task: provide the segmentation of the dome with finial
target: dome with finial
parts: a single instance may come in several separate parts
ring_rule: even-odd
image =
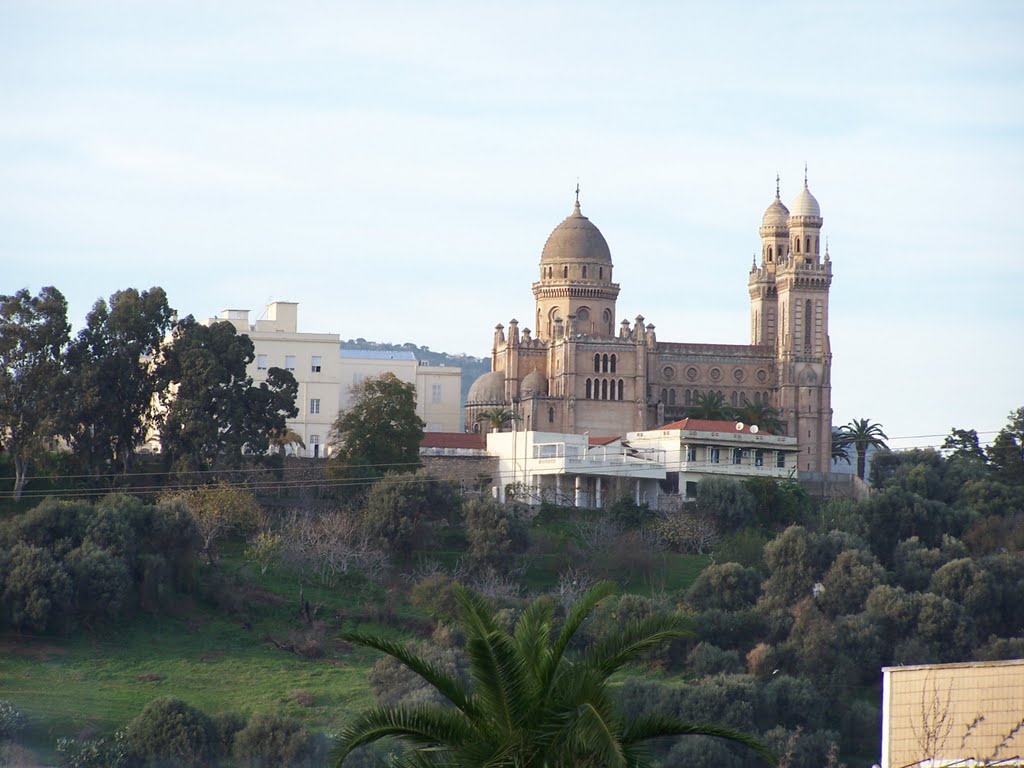
[[[821,218],[821,213],[819,204],[815,197],[811,194],[808,188],[806,165],[805,166],[804,186],[790,207],[790,215],[794,217],[800,217]]]
[[[555,263],[559,264],[578,262],[611,264],[610,248],[600,230],[586,217],[582,216],[578,198],[575,203],[573,212],[554,229],[544,245],[541,258],[542,263]]]
[[[783,204],[780,197],[779,182],[779,178],[777,175],[776,182],[776,194],[775,198],[765,211],[762,220],[762,227],[777,227],[784,228],[787,226],[790,213],[789,209]]]

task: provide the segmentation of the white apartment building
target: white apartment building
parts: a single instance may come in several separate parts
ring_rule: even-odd
[[[412,351],[355,350],[340,349],[340,373],[342,385],[341,410],[351,403],[351,388],[368,378],[391,372],[400,380],[416,387],[417,413],[423,421],[427,432],[462,432],[461,395],[461,368],[444,366],[431,366],[417,359]]]
[[[737,479],[760,477],[782,479],[795,474],[799,450],[797,438],[764,433],[754,426],[734,422],[686,419],[652,430],[626,433],[625,437],[592,437],[587,435],[527,431],[490,433],[486,437],[487,453],[499,459],[494,494],[501,501],[512,495],[529,503],[548,502],[564,506],[601,507],[624,495],[655,507],[661,495],[679,495],[688,500],[696,497],[698,483],[709,477],[729,477]]]
[[[296,418],[288,420],[287,426],[302,438],[306,448],[296,445],[285,447],[288,454],[315,458],[326,457],[328,453],[328,436],[339,411],[341,394],[340,362],[338,353],[340,342],[339,334],[297,332],[298,303],[277,301],[268,305],[262,317],[250,325],[249,310],[229,309],[207,322],[227,321],[232,323],[238,332],[249,336],[253,343],[255,356],[247,371],[257,384],[266,380],[268,368],[277,367],[290,371],[298,382],[297,406],[299,411]]]

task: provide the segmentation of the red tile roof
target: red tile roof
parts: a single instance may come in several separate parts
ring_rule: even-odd
[[[588,444],[591,446],[601,446],[610,444],[621,439],[620,436],[603,437],[595,436],[588,436]]]
[[[481,433],[458,433],[436,432],[425,432],[420,444],[421,448],[477,449],[482,451],[485,447],[485,435]]]
[[[751,425],[743,424],[742,429],[736,429],[739,422],[724,420],[706,420],[690,418],[686,418],[681,420],[669,423],[658,428],[660,430],[683,430],[705,432],[733,432],[751,434]],[[759,432],[770,434],[765,430],[759,427]]]

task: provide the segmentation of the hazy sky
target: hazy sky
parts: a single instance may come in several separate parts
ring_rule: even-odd
[[[0,1],[0,293],[54,284],[69,298],[71,321],[78,327],[95,299],[126,287],[164,286],[179,313],[208,318],[226,308],[250,308],[257,317],[270,299],[298,301],[300,330],[427,345],[439,351],[488,355],[494,325],[516,316],[529,326],[540,251],[551,229],[569,214],[578,177],[583,209],[609,241],[621,289],[619,317],[645,315],[663,341],[749,342],[747,274],[778,172],[787,203],[798,193],[806,160],[811,189],[820,202],[834,267],[830,320],[835,424],[864,416],[883,424],[897,446],[937,443],[952,426],[997,431],[1024,396],[1024,2],[691,3],[347,3]]]

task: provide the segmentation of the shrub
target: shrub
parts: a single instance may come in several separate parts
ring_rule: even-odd
[[[126,600],[131,584],[127,566],[122,558],[86,539],[80,547],[70,552],[66,560],[66,566],[73,580],[75,609],[79,618],[87,623],[99,620],[113,620],[117,618]]]
[[[697,610],[717,609],[727,611],[734,611],[749,607],[755,604],[761,592],[761,575],[756,571],[733,562],[710,565],[703,570],[686,593],[686,602]]]
[[[150,702],[135,719],[130,722],[126,730],[126,740],[129,747],[140,756],[147,766],[202,766],[209,762],[216,750],[217,732],[211,719],[201,711],[176,698],[164,697]]]
[[[687,661],[694,675],[699,678],[717,674],[738,674],[744,671],[743,663],[738,652],[734,650],[727,651],[705,642],[701,642],[690,652]]]
[[[309,732],[295,720],[278,715],[261,713],[254,716],[246,726],[235,735],[232,753],[239,765],[251,768],[274,768],[280,766],[298,767],[320,765],[325,757],[324,743]]]
[[[63,566],[53,558],[50,552],[40,547],[18,542],[10,551],[10,560],[4,586],[3,599],[12,624],[19,629],[40,632],[64,623],[71,600],[71,580]]]
[[[211,718],[216,736],[215,750],[219,756],[229,756],[232,751],[235,735],[246,726],[246,718],[241,714],[234,711],[222,711],[214,714]]]
[[[56,751],[60,758],[61,768],[137,768],[141,760],[135,755],[127,744],[125,731],[121,730],[110,737],[82,740],[70,738],[62,738],[57,740]]]
[[[527,529],[511,508],[499,505],[489,498],[473,498],[464,505],[465,524],[468,543],[468,555],[474,564],[498,566],[506,564],[514,553],[524,551],[528,545]]]
[[[26,722],[24,715],[7,700],[0,699],[0,743],[8,741],[13,741],[20,733],[25,728]]]

